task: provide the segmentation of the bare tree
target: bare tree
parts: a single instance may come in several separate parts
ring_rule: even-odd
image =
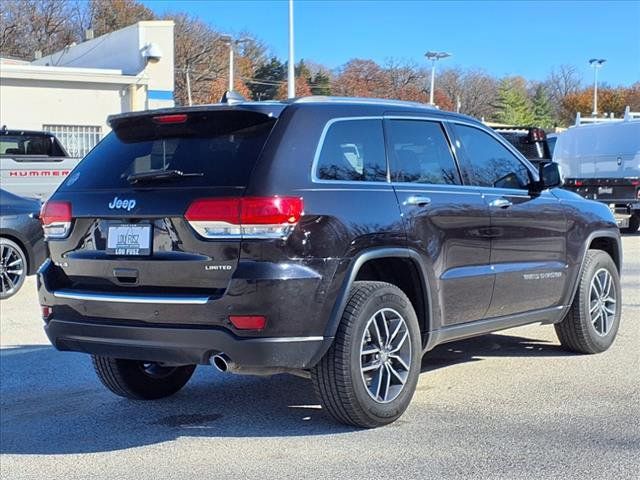
[[[463,70],[460,68],[450,68],[441,71],[438,76],[436,84],[437,90],[441,90],[449,99],[456,111],[459,103],[461,113],[473,116],[479,118],[483,117],[488,118],[494,114],[495,110],[494,104],[496,99],[497,85],[496,79],[482,70],[475,69],[471,70]]]
[[[79,39],[74,28],[74,2],[67,0],[3,0],[0,4],[0,52],[4,55],[31,60],[38,49],[45,55],[61,49]]]

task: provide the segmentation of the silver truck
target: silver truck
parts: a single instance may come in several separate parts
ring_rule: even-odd
[[[36,197],[44,201],[51,195],[62,181],[78,163],[81,158],[70,157],[58,139],[51,133],[41,131],[9,130],[4,125],[0,131],[0,184],[2,188],[12,193],[25,197]]]

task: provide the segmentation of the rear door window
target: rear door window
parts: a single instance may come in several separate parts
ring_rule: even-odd
[[[388,120],[387,125],[387,133],[392,182],[403,182],[433,184],[460,184],[460,177],[451,150],[440,123],[431,121],[413,120]]]
[[[114,131],[105,137],[83,160],[62,185],[63,190],[107,189],[133,187],[132,176],[177,171],[180,175],[156,178],[150,183],[153,187],[246,186],[248,179],[275,123],[275,119],[260,113],[240,111],[219,111],[190,114],[183,123],[159,124],[150,117],[133,118],[114,125]],[[145,186],[145,182],[135,186]]]
[[[336,121],[329,126],[326,132],[317,161],[316,172],[317,178],[321,180],[348,181],[378,181],[385,182],[387,174],[382,119],[346,119]]]

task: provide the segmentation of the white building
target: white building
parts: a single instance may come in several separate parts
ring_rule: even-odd
[[[61,51],[29,63],[6,59],[0,59],[0,126],[5,125],[10,129],[47,130],[56,134],[72,156],[84,156],[108,131],[107,116],[115,113],[174,106],[174,42],[172,21],[143,21],[100,37],[67,47]]]

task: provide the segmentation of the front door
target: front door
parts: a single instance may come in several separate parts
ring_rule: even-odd
[[[557,306],[560,302],[567,284],[567,269],[565,243],[567,224],[563,210],[558,199],[549,190],[533,196],[529,194],[527,186],[532,179],[531,170],[497,138],[481,129],[469,125],[455,124],[456,140],[462,145],[463,165],[469,180],[481,190],[490,212],[491,220],[491,266],[495,274],[495,285],[487,317],[491,318],[537,310]]]
[[[429,269],[429,278],[433,303],[441,308],[436,313],[438,327],[482,319],[488,308],[493,288],[494,276],[490,267],[490,239],[489,210],[479,191],[462,185],[459,171],[443,127],[438,121],[389,117],[385,121],[385,128],[391,177],[401,210],[410,248],[420,253]]]

